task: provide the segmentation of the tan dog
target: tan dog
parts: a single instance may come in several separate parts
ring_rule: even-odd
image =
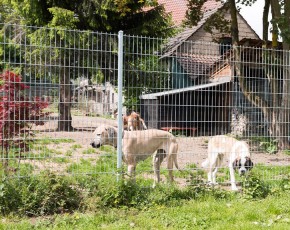
[[[208,144],[208,158],[202,164],[203,167],[208,169],[208,179],[209,183],[216,184],[216,176],[218,169],[221,165],[221,164],[225,156],[229,161],[229,166],[231,186],[231,190],[238,190],[236,184],[235,178],[234,169],[238,170],[239,174],[243,175],[253,167],[253,162],[251,161],[251,157],[249,147],[247,143],[243,141],[239,141],[236,139],[228,136],[222,135],[213,137]]]
[[[133,111],[132,111],[130,115],[126,116],[123,116],[123,121],[124,129],[127,129],[128,131],[141,130],[146,130],[147,128],[144,121],[141,117],[140,114]]]
[[[160,166],[165,157],[167,157],[167,167],[169,175],[169,182],[173,181],[173,163],[178,170],[177,157],[178,145],[174,136],[168,132],[161,130],[153,129],[148,130],[136,131],[124,131],[123,138],[123,159],[128,166],[128,173],[131,177],[135,175],[136,166],[139,161],[144,160],[153,154],[153,166],[155,178],[154,179],[154,187],[160,180]],[[117,146],[117,128],[112,126],[104,125],[97,128],[93,134],[94,138],[91,143],[92,147],[97,148],[103,145],[111,145],[115,147]]]

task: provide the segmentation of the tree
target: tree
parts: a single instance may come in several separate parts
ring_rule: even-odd
[[[285,71],[284,63],[288,58],[288,54],[281,57],[281,52],[275,50],[278,46],[278,35],[279,19],[281,19],[281,9],[277,0],[265,0],[265,3],[263,15],[263,33],[264,47],[266,48],[268,41],[268,25],[269,27],[268,19],[269,9],[271,5],[273,22],[272,20],[272,50],[266,49],[262,50],[263,56],[264,70],[268,79],[270,88],[270,93],[272,100],[268,102],[256,93],[251,91],[251,89],[246,84],[240,57],[240,48],[238,45],[238,26],[236,18],[236,14],[237,8],[234,0],[229,0],[231,15],[231,22],[233,46],[235,61],[236,61],[235,68],[240,84],[241,89],[246,98],[255,106],[260,108],[269,124],[270,135],[278,140],[280,149],[284,149],[289,148],[289,143],[288,138],[290,129],[289,124],[289,81],[289,72]],[[285,35],[283,45],[284,49],[290,48],[287,43],[288,38]],[[281,92],[279,88],[279,81],[283,80],[283,88]],[[285,29],[280,25],[281,32]],[[284,68],[284,72],[280,70]]]
[[[5,13],[3,18],[5,22],[20,22],[27,25],[45,26],[49,26],[59,30],[53,34],[51,32],[47,38],[46,28],[38,28],[39,32],[26,30],[21,32],[30,33],[26,37],[36,44],[43,41],[48,42],[52,40],[56,41],[62,44],[63,49],[55,50],[52,61],[61,65],[60,70],[53,73],[54,75],[59,77],[59,82],[61,86],[60,93],[59,111],[60,115],[59,130],[67,131],[72,130],[70,108],[70,91],[69,86],[71,77],[74,76],[68,67],[75,64],[70,62],[73,52],[66,50],[71,44],[72,39],[69,32],[64,32],[65,29],[72,29],[108,32],[116,32],[120,30],[133,35],[139,35],[167,37],[173,34],[172,24],[170,16],[165,13],[164,8],[158,5],[156,0],[133,1],[129,0],[80,0],[26,0],[22,1],[16,0],[3,0],[2,5]],[[45,54],[47,47],[40,44],[38,49],[30,50],[37,56]],[[97,65],[101,68],[111,61],[105,58]],[[84,34],[80,41],[84,43],[88,37]],[[89,70],[84,76],[92,77]],[[112,46],[116,47],[116,41],[107,41],[113,43]],[[126,62],[126,66],[130,66],[130,62]],[[89,60],[84,60],[84,62],[89,62]],[[45,60],[40,58],[39,60]]]
[[[48,102],[42,101],[38,97],[30,98],[25,94],[25,90],[29,87],[22,82],[21,76],[10,71],[6,71],[0,75],[0,149],[2,154],[2,164],[6,173],[8,170],[9,151],[19,151],[19,160],[21,155],[20,154],[29,150],[28,146],[29,137],[33,136],[33,132],[31,130],[32,124],[40,125],[44,123],[40,120],[48,114],[42,111],[42,110],[48,106]]]
[[[264,49],[262,57],[263,57],[264,69],[269,82],[270,94],[272,99],[269,103],[263,98],[252,90],[246,83],[246,79],[242,64],[241,56],[241,52],[239,44],[239,31],[237,17],[238,8],[235,0],[230,0],[227,2],[231,17],[231,21],[229,22],[219,23],[219,27],[225,28],[226,24],[230,23],[230,29],[231,33],[235,64],[235,71],[238,78],[240,87],[247,100],[251,102],[255,106],[261,109],[269,125],[270,134],[279,141],[279,145],[280,149],[290,148],[288,138],[290,131],[290,127],[289,123],[290,119],[290,101],[289,97],[290,83],[290,72],[289,65],[289,54],[286,52],[283,53],[276,50],[278,46],[278,36],[282,36],[284,50],[289,50],[290,32],[290,0],[285,0],[284,3],[277,0],[265,0],[265,3],[263,15],[263,34],[264,48],[266,48],[268,43],[268,37],[269,23],[268,16],[271,7],[272,19],[272,49]],[[253,0],[251,1],[242,1],[243,4],[250,5],[256,1]],[[282,79],[283,83],[282,92],[279,85]],[[203,2],[198,0],[188,0],[191,2]],[[199,10],[200,6],[196,8]],[[219,29],[216,25],[215,28]]]

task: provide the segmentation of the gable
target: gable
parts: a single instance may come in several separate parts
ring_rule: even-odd
[[[185,50],[188,50],[188,45],[184,43],[189,41],[196,42],[194,41],[211,42],[217,42],[221,38],[226,37],[230,37],[230,34],[223,34],[216,30],[211,34],[205,30],[205,24],[207,20],[219,10],[223,8],[225,4],[221,4],[214,9],[210,9],[205,12],[203,17],[201,21],[195,26],[186,28],[180,33],[176,36],[170,39],[167,44],[163,52],[163,57],[169,56],[174,53],[179,52],[185,52]],[[239,27],[239,39],[241,40],[245,38],[256,39],[260,39],[256,32],[252,28],[242,16],[242,15],[238,13],[237,16]],[[228,10],[225,14],[225,19],[230,20],[231,18],[230,13]],[[213,1],[208,1],[211,2]]]

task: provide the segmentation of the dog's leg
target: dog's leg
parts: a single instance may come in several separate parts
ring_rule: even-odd
[[[127,165],[128,165],[127,167],[128,175],[129,175],[131,179],[135,180],[135,175],[136,165],[136,161],[135,156],[131,155],[133,154],[127,153],[123,155],[127,156],[126,157]]]
[[[209,159],[208,172],[208,180],[209,184],[211,184],[215,183],[215,180],[214,175],[216,174],[217,170],[216,166],[216,162],[211,162]],[[215,170],[215,174],[214,172]]]
[[[168,154],[167,164],[168,176],[168,180],[170,183],[174,181],[173,178],[173,160],[174,162],[173,156],[172,154]]]
[[[163,150],[159,149],[161,150],[157,150],[153,155],[153,162],[154,178],[154,182],[153,187],[155,187],[158,182],[159,184],[160,180],[160,166],[162,162],[166,156],[166,155]]]
[[[177,145],[176,141],[172,141],[172,143],[171,143],[168,151],[167,162],[167,166],[169,177],[169,182],[173,182],[174,181],[173,176],[173,163],[177,169],[179,169],[178,166],[177,159],[178,143]]]
[[[229,165],[230,176],[231,186],[231,190],[233,191],[237,191],[238,189],[236,185],[235,176],[233,166],[231,162]]]
[[[132,164],[128,165],[128,174],[132,180],[135,180],[135,176],[136,166],[137,165]]]
[[[215,186],[216,184],[217,186],[216,177],[218,171],[218,168],[222,166],[221,165],[223,160],[223,155],[219,154],[216,159],[215,167],[212,173],[212,182]]]
[[[216,176],[218,169],[217,165],[212,172],[212,184],[214,185],[218,184],[216,182]]]

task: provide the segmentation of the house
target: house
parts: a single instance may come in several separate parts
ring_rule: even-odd
[[[113,112],[117,109],[118,97],[114,86],[109,82],[102,84],[91,84],[88,79],[82,79],[72,90],[72,94],[73,102],[77,103],[79,109],[83,111],[88,115],[95,115],[99,116],[108,115],[113,115]]]
[[[241,95],[234,95],[235,90],[239,91],[237,83],[234,79],[235,74],[231,62],[232,58],[229,51],[231,47],[231,37],[229,32],[221,32],[215,29],[210,33],[207,29],[210,22],[217,14],[223,14],[225,19],[230,20],[230,13],[226,3],[209,0],[203,5],[203,17],[196,26],[185,29],[175,37],[170,40],[165,47],[161,61],[168,63],[172,90],[142,95],[140,97],[142,106],[141,111],[142,115],[147,122],[149,127],[155,128],[174,127],[196,127],[199,135],[208,134],[215,134],[226,133],[241,125],[239,125],[233,123],[241,118],[239,109],[235,109],[238,113],[233,113],[233,109],[240,99]],[[165,9],[171,12],[173,19],[177,24],[182,22],[185,17],[186,7],[187,1],[183,0],[178,1],[178,6],[176,1],[165,1],[159,0],[159,3],[164,4]],[[242,16],[238,12],[239,35],[241,40],[246,39],[259,40],[259,37]],[[181,14],[177,12],[181,8]]]

